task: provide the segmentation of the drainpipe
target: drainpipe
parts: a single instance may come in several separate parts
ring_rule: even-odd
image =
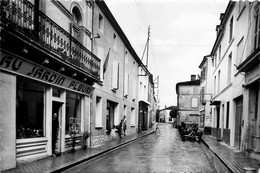
[[[92,29],[91,37],[92,41],[91,39],[91,52],[92,54],[94,50],[93,46],[94,48],[94,7],[95,3],[94,0],[92,2],[92,22],[91,31]],[[90,120],[89,118],[90,124],[89,130],[90,136],[90,145],[91,147],[92,135],[92,119],[91,119],[93,111],[92,112],[93,106],[93,101],[92,103],[93,98],[92,100],[93,92],[90,96],[89,100],[90,102]]]

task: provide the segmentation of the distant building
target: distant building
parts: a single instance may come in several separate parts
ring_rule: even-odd
[[[211,75],[213,72],[213,63],[211,59],[211,56],[204,56],[204,57],[199,67],[201,69],[200,82],[200,103],[203,105],[201,111],[200,109],[200,114],[203,119],[202,121],[205,127],[211,127],[212,119],[212,115],[210,102],[212,99],[213,78],[213,76]]]
[[[200,102],[200,80],[196,79],[196,75],[191,75],[191,81],[180,82],[176,84],[177,101],[178,115],[177,119],[177,123],[179,126],[181,122],[188,121],[200,124],[201,119],[199,110],[201,110],[202,106]]]

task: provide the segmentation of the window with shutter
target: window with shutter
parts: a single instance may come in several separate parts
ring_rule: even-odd
[[[124,96],[127,97],[129,92],[129,74],[127,73],[125,73],[125,77],[124,81],[125,79],[124,86]]]
[[[117,90],[118,89],[119,77],[119,62],[115,61],[113,63],[112,78],[112,90]]]

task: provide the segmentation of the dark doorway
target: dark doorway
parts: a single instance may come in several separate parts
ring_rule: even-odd
[[[240,148],[241,140],[241,130],[242,122],[243,106],[243,98],[241,97],[235,100],[236,104],[235,120],[235,147],[239,149]]]
[[[60,154],[61,152],[61,133],[60,129],[62,110],[62,103],[53,101],[52,110],[52,153],[55,154]],[[54,115],[55,113],[57,117],[55,119]]]
[[[116,103],[111,101],[107,101],[107,106],[106,121],[106,130],[107,134],[111,134],[110,133],[112,129],[115,124],[114,125],[115,121],[114,123],[115,111]],[[116,125],[118,125],[117,123]]]

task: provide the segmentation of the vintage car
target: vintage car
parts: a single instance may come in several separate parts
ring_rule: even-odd
[[[199,128],[197,123],[189,122],[182,122],[180,127],[179,128],[180,135],[183,141],[188,140],[196,141],[200,142],[202,137],[202,132]]]

